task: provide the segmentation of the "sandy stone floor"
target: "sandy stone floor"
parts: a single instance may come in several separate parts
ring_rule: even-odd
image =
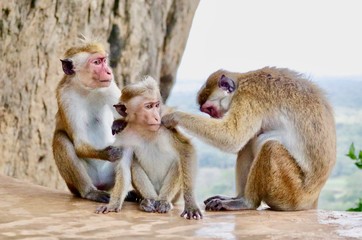
[[[177,205],[169,214],[145,213],[140,211],[135,203],[126,203],[120,213],[97,214],[93,211],[100,204],[76,198],[66,191],[59,191],[31,184],[12,178],[0,175],[0,239],[131,239],[189,239],[362,239],[362,213],[356,213],[318,210],[294,212],[278,212],[266,210],[258,211],[224,212],[203,212],[205,218],[199,221],[182,219],[179,215],[182,211],[182,204]]]

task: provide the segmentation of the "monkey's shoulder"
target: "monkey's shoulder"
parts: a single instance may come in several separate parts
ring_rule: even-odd
[[[173,143],[178,146],[180,145],[191,146],[192,144],[190,139],[182,133],[177,128],[167,129],[165,127],[165,131],[168,131],[169,136],[170,134],[170,139],[172,139]]]

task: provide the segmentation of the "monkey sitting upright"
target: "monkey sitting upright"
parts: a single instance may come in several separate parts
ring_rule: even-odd
[[[173,205],[170,203],[176,201],[180,194],[183,193],[185,204],[184,210],[181,216],[190,219],[198,219],[202,218],[202,214],[196,203],[194,192],[194,183],[197,166],[197,162],[194,149],[190,141],[175,129],[169,130],[161,125],[161,116],[163,108],[159,88],[157,83],[152,77],[148,77],[141,82],[123,87],[121,98],[121,103],[114,106],[117,110],[125,119],[116,120],[113,125],[113,131],[118,132],[124,127],[124,120],[127,124],[124,130],[117,135],[115,146],[131,147],[134,151],[135,157],[131,165],[132,184],[137,193],[143,198],[140,204],[140,208],[147,212],[154,212],[165,213],[169,211]],[[97,208],[96,213],[105,213],[113,211],[118,212],[122,206],[123,198],[127,190],[122,186],[127,185],[123,181],[131,181],[124,178],[128,165],[121,162],[118,167],[115,186],[111,194],[111,199],[108,205]]]
[[[209,114],[212,118],[177,111],[164,116],[162,122],[165,126],[173,128],[178,125],[207,142],[222,150],[237,153],[236,176],[237,198],[231,198],[219,196],[211,197],[205,201],[206,210],[229,210],[256,209],[263,200],[273,210],[300,210],[316,208],[320,192],[326,181],[335,163],[336,157],[336,132],[332,108],[322,92],[316,85],[305,79],[301,75],[287,69],[265,68],[259,70],[243,73],[237,73],[220,70],[212,74],[198,93],[198,100],[201,111]]]
[[[60,173],[72,193],[86,199],[102,202],[109,202],[109,193],[104,190],[111,190],[114,184],[116,160],[120,159],[122,155],[121,149],[111,146],[115,139],[110,130],[115,117],[120,115],[113,109],[113,104],[117,103],[120,95],[120,89],[116,86],[111,69],[108,65],[107,55],[102,45],[97,42],[84,42],[82,45],[68,49],[65,54],[65,59],[61,60],[63,68],[65,74],[57,87],[56,94],[58,105],[58,111],[56,115],[56,127],[53,139],[53,155]],[[125,157],[132,158],[131,151],[125,151]]]

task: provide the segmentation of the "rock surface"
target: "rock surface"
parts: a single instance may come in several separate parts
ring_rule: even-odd
[[[362,213],[356,213],[316,210],[293,212],[278,212],[265,210],[257,211],[222,212],[203,212],[205,218],[199,221],[182,219],[179,215],[182,211],[182,204],[178,204],[171,212],[166,214],[146,213],[138,210],[137,205],[132,203],[126,203],[120,213],[95,214],[94,210],[100,204],[73,197],[70,193],[39,186],[9,177],[0,175],[0,208],[1,212],[0,223],[0,239],[128,239],[132,238],[141,239],[246,239],[362,239]]]
[[[51,1],[46,0],[18,1],[9,1],[1,0],[0,5],[0,106],[0,173],[18,178],[25,179],[44,186],[65,189],[65,185],[58,172],[53,159],[51,145],[57,107],[55,95],[55,88],[63,75],[60,60],[67,49],[77,43],[79,34],[94,37],[104,44],[110,53],[110,61],[117,82],[119,86],[140,80],[141,76],[148,74],[160,80],[163,98],[167,98],[175,79],[176,74],[186,43],[194,14],[200,0],[139,0],[135,1],[101,0]]]

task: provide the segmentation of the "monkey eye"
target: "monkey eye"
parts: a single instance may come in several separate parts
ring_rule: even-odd
[[[152,104],[146,104],[145,107],[147,109],[152,109]]]
[[[160,107],[160,103],[158,101],[155,105],[156,108],[159,108]]]
[[[92,63],[96,65],[100,65],[102,63],[102,59],[98,59],[100,58],[93,60]]]

